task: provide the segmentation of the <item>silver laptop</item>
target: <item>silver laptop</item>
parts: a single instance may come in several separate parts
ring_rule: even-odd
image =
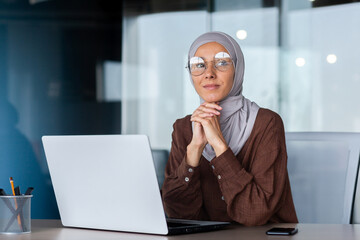
[[[74,227],[144,233],[163,235],[215,230],[230,224],[226,222],[213,222],[166,219],[161,198],[148,137],[144,135],[80,135],[78,136],[46,136],[42,137],[46,157],[62,223],[65,227]]]

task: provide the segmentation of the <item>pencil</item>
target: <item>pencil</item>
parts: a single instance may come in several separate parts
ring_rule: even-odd
[[[15,191],[13,179],[14,178],[10,177],[10,182],[13,195],[14,197],[15,195]]]
[[[10,177],[10,182],[13,195],[14,196],[16,196],[15,191],[13,179],[14,178]],[[19,225],[22,230],[22,225],[20,217],[20,216],[18,213],[17,220]],[[16,198],[14,200],[15,204],[15,208],[17,211],[18,207]]]

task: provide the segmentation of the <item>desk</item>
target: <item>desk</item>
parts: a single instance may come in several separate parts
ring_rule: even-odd
[[[62,227],[60,220],[32,220],[32,233],[28,234],[12,235],[0,235],[1,240],[68,240],[103,240],[112,239],[133,240],[137,239],[144,240],[176,240],[180,239],[187,240],[221,240],[254,239],[259,240],[263,239],[272,240],[284,240],[289,239],[296,240],[303,239],[309,240],[314,239],[335,240],[344,239],[348,240],[355,239],[360,239],[360,224],[351,225],[331,224],[274,224],[257,227],[246,227],[238,225],[232,225],[223,230],[203,233],[189,234],[173,236],[165,236],[119,232],[68,228]],[[300,231],[294,236],[267,236],[264,232],[274,226],[279,227],[292,227],[296,226]]]

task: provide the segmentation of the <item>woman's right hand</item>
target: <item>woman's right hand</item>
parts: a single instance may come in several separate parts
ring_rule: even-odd
[[[216,109],[212,108],[205,107],[206,102],[205,102],[199,106],[193,113],[191,117],[191,121],[195,122],[194,123],[192,140],[188,146],[187,147],[187,163],[191,166],[195,167],[199,165],[200,158],[202,154],[203,150],[208,142],[203,128],[200,122],[194,121],[193,119],[194,117],[199,118],[210,118],[217,115],[221,115],[220,114]]]

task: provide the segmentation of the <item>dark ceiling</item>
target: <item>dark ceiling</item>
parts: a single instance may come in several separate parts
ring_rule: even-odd
[[[60,19],[64,20],[68,19],[73,20],[91,19],[99,21],[107,21],[116,22],[121,21],[123,13],[127,15],[176,11],[184,11],[201,10],[214,11],[214,5],[222,5],[220,0],[0,0],[0,19],[35,19]],[[271,7],[281,5],[281,0],[259,0],[255,1],[247,0],[232,0],[232,2],[237,3],[246,9],[252,6]],[[320,7],[332,5],[359,2],[360,0],[316,0],[312,2],[312,7]],[[226,4],[231,7],[231,4]]]

